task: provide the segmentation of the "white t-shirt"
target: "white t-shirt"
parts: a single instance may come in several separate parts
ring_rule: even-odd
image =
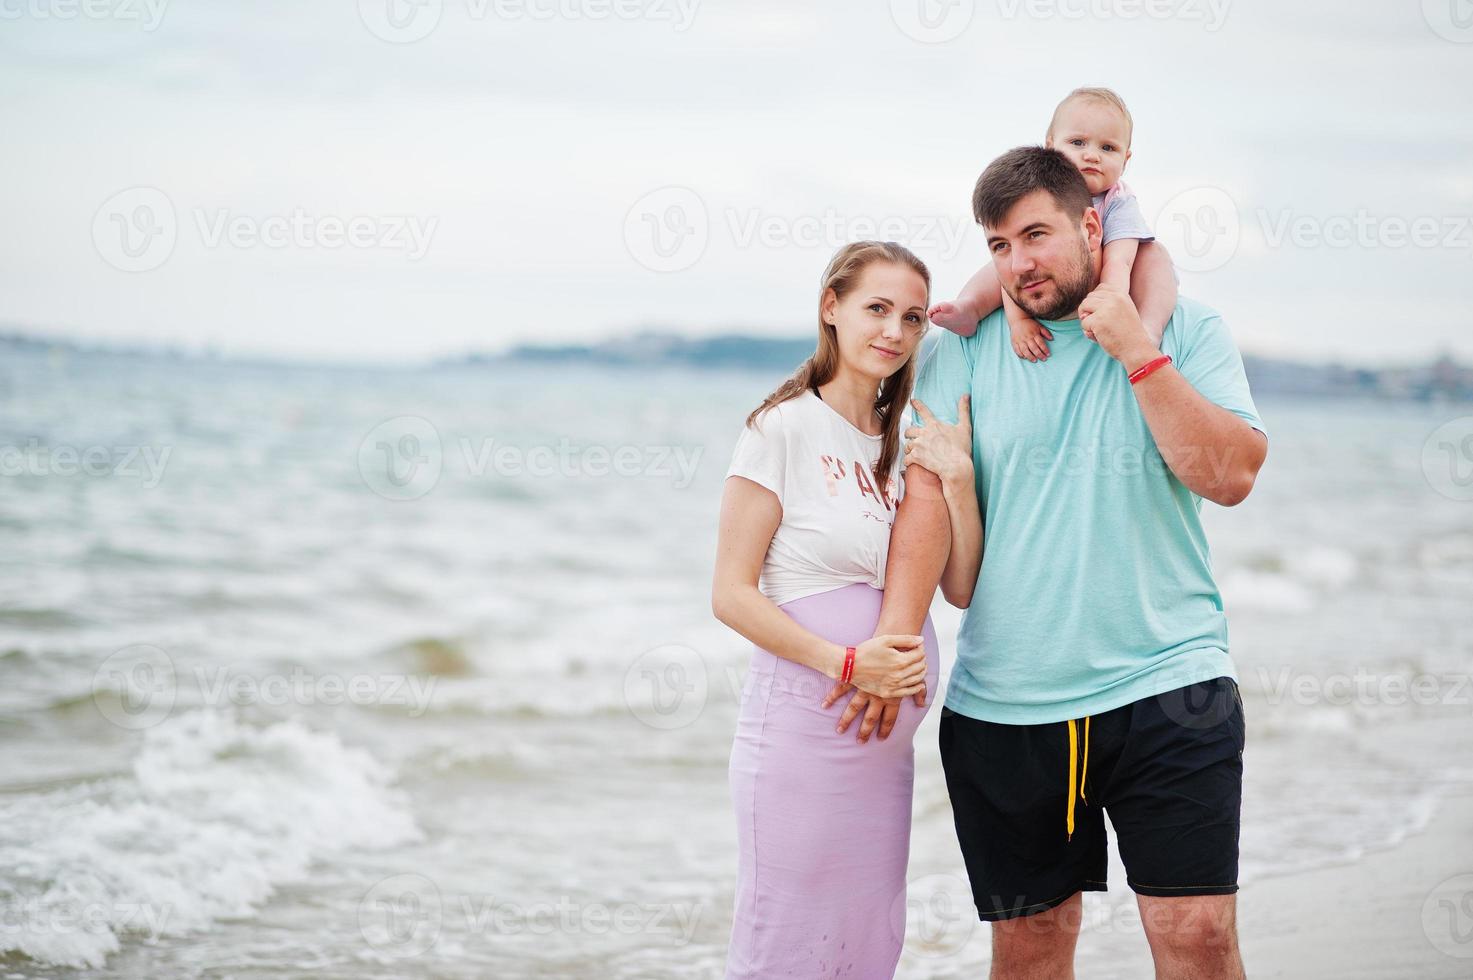
[[[891,526],[904,491],[899,452],[884,494],[876,487],[873,470],[882,444],[882,436],[863,433],[811,391],[773,407],[754,421],[755,428],[743,426],[726,477],[742,476],[772,491],[781,502],[784,513],[765,557],[759,589],[777,605],[858,582],[883,590]]]

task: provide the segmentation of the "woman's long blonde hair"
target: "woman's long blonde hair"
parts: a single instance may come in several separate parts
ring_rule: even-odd
[[[929,296],[930,278],[926,265],[910,250],[894,242],[861,241],[845,245],[835,253],[823,275],[819,298],[820,308],[816,351],[797,370],[750,413],[745,424],[752,427],[760,415],[775,405],[795,398],[831,380],[837,372],[840,358],[836,327],[823,321],[822,304],[829,289],[841,300],[857,285],[865,269],[875,262],[889,262],[907,266],[917,272],[925,282]],[[883,437],[880,454],[874,468],[875,484],[888,499],[887,486],[890,472],[899,450],[901,423],[914,384],[917,348],[902,368],[881,382],[873,405],[881,420]]]

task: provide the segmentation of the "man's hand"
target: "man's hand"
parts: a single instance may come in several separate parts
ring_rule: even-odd
[[[909,426],[903,432],[904,440],[903,459],[906,466],[917,465],[935,474],[941,479],[944,488],[972,487],[974,478],[973,443],[969,393],[959,397],[957,409],[958,421],[954,426],[939,421],[920,399],[912,399],[912,404],[924,422],[922,426]]]
[[[823,708],[828,709],[847,691],[854,690],[854,695],[842,714],[836,729],[839,734],[845,733],[857,715],[865,714],[858,733],[858,741],[862,744],[866,743],[878,724],[880,740],[889,736],[896,722],[900,705],[903,699],[896,698],[890,699],[879,698],[857,690],[847,684],[837,683],[823,700]],[[925,707],[927,692],[923,684],[922,690],[913,697],[917,707]]]
[[[1079,311],[1081,326],[1086,337],[1096,342],[1128,371],[1133,371],[1158,356],[1160,352],[1151,341],[1142,324],[1137,309],[1126,291],[1114,285],[1100,283],[1080,304]]]
[[[1266,436],[1234,413],[1208,400],[1177,370],[1163,370],[1134,387],[1135,395],[1158,452],[1175,477],[1194,494],[1224,506],[1233,506],[1245,499],[1252,489],[1267,452]],[[1146,334],[1129,294],[1118,288],[1101,284],[1079,306],[1082,330],[1130,373],[1161,356],[1161,352]]]

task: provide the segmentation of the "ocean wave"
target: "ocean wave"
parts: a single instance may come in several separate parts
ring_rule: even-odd
[[[1287,557],[1286,564],[1291,575],[1298,580],[1328,591],[1335,591],[1343,588],[1353,581],[1358,571],[1358,562],[1354,555],[1343,549],[1320,545],[1296,551]]]
[[[1282,573],[1236,569],[1222,576],[1220,587],[1229,615],[1236,609],[1249,608],[1278,612],[1303,612],[1312,608],[1315,601],[1313,592],[1290,576]]]
[[[1296,831],[1311,820],[1278,812],[1261,814],[1258,820],[1245,826],[1239,877],[1240,885],[1261,879],[1291,876],[1330,867],[1356,864],[1370,854],[1395,848],[1408,838],[1427,829],[1447,794],[1447,769],[1432,784],[1394,800],[1378,798],[1353,808],[1336,810],[1334,815],[1338,825],[1351,831],[1346,839],[1326,839],[1322,834],[1312,843]]]
[[[444,718],[469,718],[520,721],[593,719],[615,719],[629,716],[632,710],[625,703],[580,701],[572,697],[560,697],[554,701],[547,695],[510,696],[506,694],[469,692],[446,695],[442,686],[438,696],[426,706],[379,701],[363,705],[363,709],[398,716],[417,717],[421,715]]]
[[[529,778],[541,769],[554,768],[566,764],[566,760],[547,750],[526,743],[489,746],[452,744],[440,745],[412,759],[406,769],[442,776],[446,775],[501,779],[516,778]]]
[[[7,626],[31,630],[62,630],[86,625],[89,621],[73,611],[58,607],[47,607],[27,608],[11,606],[0,611],[0,626]]]
[[[1251,608],[1277,612],[1303,612],[1312,609],[1323,595],[1337,593],[1351,584],[1359,573],[1359,561],[1347,550],[1326,546],[1312,546],[1285,554],[1277,553],[1257,556],[1241,566],[1228,570],[1221,578],[1222,593],[1229,608]]]
[[[1446,569],[1473,570],[1473,534],[1452,532],[1440,535],[1422,542],[1419,548],[1418,557],[1424,567],[1439,570]]]
[[[384,767],[365,751],[344,746],[334,733],[315,732],[294,720],[254,729],[229,714],[201,711],[175,718],[148,731],[130,776],[25,797],[0,805],[0,866],[12,870],[4,899],[11,912],[0,926],[0,952],[17,952],[47,964],[96,968],[128,938],[189,934],[221,918],[252,915],[281,884],[302,877],[313,862],[340,851],[384,848],[421,837],[403,793],[391,787]]]

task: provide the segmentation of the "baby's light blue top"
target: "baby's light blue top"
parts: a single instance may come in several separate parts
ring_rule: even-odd
[[[961,625],[945,707],[969,717],[1005,724],[1040,724],[1093,715],[1156,694],[1222,676],[1237,677],[1228,652],[1228,627],[1200,517],[1202,501],[1165,467],[1122,366],[1083,334],[1079,321],[1044,322],[1054,335],[1048,360],[1034,364],[1015,356],[1002,311],[985,318],[969,339],[943,331],[919,370],[916,395],[942,421],[955,422],[959,396],[971,393],[977,492],[984,521],[984,558],[978,583]],[[1219,314],[1199,303],[1182,297],[1165,332],[1161,348],[1200,394],[1265,431],[1251,396],[1241,358]]]

